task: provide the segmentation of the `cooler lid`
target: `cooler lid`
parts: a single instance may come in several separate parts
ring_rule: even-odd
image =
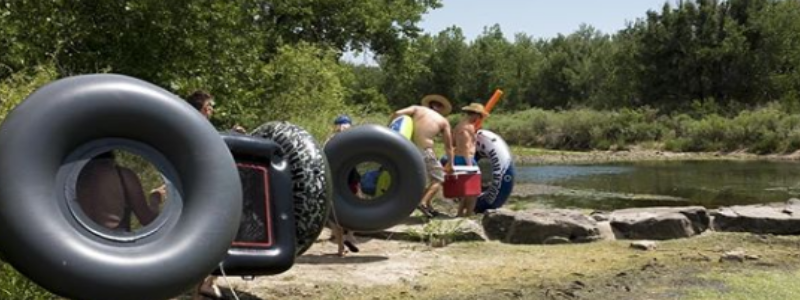
[[[453,170],[455,174],[463,174],[476,173],[480,173],[480,169],[478,165],[474,165],[472,166],[453,166]]]

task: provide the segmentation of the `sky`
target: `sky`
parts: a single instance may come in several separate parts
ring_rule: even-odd
[[[453,25],[460,27],[469,41],[483,32],[484,27],[499,24],[505,36],[512,40],[515,33],[522,32],[537,38],[552,38],[560,33],[566,35],[577,30],[582,23],[591,25],[605,33],[614,33],[625,27],[627,23],[645,16],[648,10],[659,10],[667,0],[442,0],[443,7],[429,12],[423,16],[423,20],[419,25],[428,33],[435,34]],[[676,0],[668,0],[673,4]]]
[[[443,7],[427,12],[419,26],[426,32],[434,35],[447,28],[454,25],[461,28],[466,38],[470,41],[482,33],[485,27],[499,24],[504,35],[511,41],[516,33],[524,33],[535,38],[551,38],[561,34],[567,35],[575,31],[584,23],[592,26],[605,33],[614,33],[626,27],[626,23],[644,17],[648,10],[660,10],[665,2],[675,3],[676,0],[442,0]],[[357,56],[349,53],[344,56],[346,60],[363,63],[373,63],[369,57]]]

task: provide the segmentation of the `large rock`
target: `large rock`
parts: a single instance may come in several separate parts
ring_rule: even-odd
[[[758,205],[725,207],[721,208],[716,211],[712,212],[714,219],[713,223],[715,230],[719,231],[736,232],[749,232],[767,234],[778,234],[782,235],[795,234],[800,234],[800,200],[792,199],[785,203],[777,203]]]
[[[493,210],[487,211],[482,219],[482,225],[487,237],[491,240],[499,240],[504,241],[508,235],[514,223],[516,216],[516,212],[500,209],[502,210]]]
[[[427,223],[417,222],[407,222],[403,224],[399,224],[386,230],[374,232],[356,232],[356,235],[390,240],[415,241],[428,241],[432,239],[444,238],[451,242],[458,241],[484,241],[488,240],[480,224],[475,221],[468,219],[459,218],[455,219],[435,219]]]
[[[663,240],[690,237],[699,234],[708,229],[710,222],[708,213],[705,208],[698,206],[690,207],[665,207],[637,208],[618,210],[611,213],[611,225],[618,239],[638,239]]]
[[[506,210],[495,210],[487,212],[483,218],[482,223],[487,236],[491,239],[514,244],[547,244],[588,242],[601,239],[599,230],[596,221],[578,211],[568,210],[543,210],[536,209],[520,212],[514,212]]]

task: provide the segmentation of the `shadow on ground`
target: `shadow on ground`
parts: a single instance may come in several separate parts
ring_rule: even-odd
[[[260,298],[254,295],[244,292],[237,290],[236,289],[236,294],[240,300],[264,300],[264,298]],[[230,290],[225,288],[221,288],[222,294],[222,299],[237,299]]]
[[[357,255],[341,257],[335,254],[306,254],[296,259],[295,263],[300,264],[322,265],[323,264],[360,264],[380,262],[388,260],[388,257],[384,256],[368,255]]]

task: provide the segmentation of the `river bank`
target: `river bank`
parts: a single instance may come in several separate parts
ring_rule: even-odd
[[[706,160],[760,160],[783,161],[800,161],[800,151],[787,154],[780,154],[758,155],[742,151],[730,152],[675,152],[637,148],[621,151],[588,151],[584,152],[568,151],[562,151],[520,147],[514,146],[511,150],[516,164],[525,165],[570,164],[589,164],[619,162],[656,161]]]

